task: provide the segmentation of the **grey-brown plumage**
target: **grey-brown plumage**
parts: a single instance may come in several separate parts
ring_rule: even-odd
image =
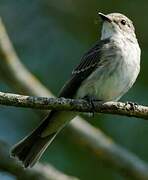
[[[55,132],[50,132],[52,133],[45,137],[41,137],[42,132],[44,131],[47,126],[51,126],[48,124],[52,123],[52,117],[57,115],[57,111],[51,111],[49,114],[43,121],[38,128],[34,130],[31,134],[14,146],[11,151],[11,155],[18,158],[19,160],[23,162],[24,167],[28,167],[28,166],[32,167],[37,161],[43,153],[48,145],[50,144],[58,132],[58,131],[61,126],[59,124],[59,128],[55,129]],[[83,56],[79,65],[73,70],[71,79],[67,82],[61,91],[59,95],[59,97],[71,98],[75,95],[77,90],[80,86],[81,82],[88,77],[95,68],[96,68],[100,58],[102,46],[105,46],[109,41],[109,39],[106,39],[99,42],[93,47]]]
[[[136,79],[140,69],[140,49],[136,37],[133,24],[127,17],[123,15],[118,13],[114,13],[106,15],[100,13],[100,15],[104,21],[102,29],[101,41],[97,42],[88,52],[84,54],[79,65],[73,70],[70,80],[66,82],[59,95],[59,97],[72,98],[84,98],[85,96],[89,96],[104,101],[117,100],[131,88]],[[16,157],[23,163],[24,167],[32,167],[38,160],[51,142],[58,133],[75,115],[75,113],[71,112],[64,113],[66,112],[51,111],[47,117],[43,121],[38,128],[35,129],[32,133],[17,144],[12,148],[11,153],[12,156]]]

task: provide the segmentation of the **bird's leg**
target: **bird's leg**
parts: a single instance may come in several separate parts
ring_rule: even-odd
[[[94,117],[95,109],[94,101],[101,101],[99,100],[94,96],[87,95],[82,98],[85,100],[90,104],[91,108],[91,112],[93,117]]]

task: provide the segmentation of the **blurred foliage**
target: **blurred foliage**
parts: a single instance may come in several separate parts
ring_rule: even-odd
[[[148,85],[147,74],[148,62],[146,61],[148,57],[148,35],[147,31],[148,25],[147,19],[148,15],[147,6],[148,8],[148,1],[144,0],[121,0],[59,0],[33,0],[29,1],[21,0],[0,0],[0,13],[6,25],[10,37],[15,47],[18,54],[22,61],[43,83],[57,94],[59,90],[68,78],[73,67],[79,62],[82,55],[99,37],[100,33],[100,22],[97,16],[98,11],[105,13],[116,12],[120,12],[130,17],[135,23],[137,35],[142,51],[141,73],[134,87],[123,97],[122,101],[135,101],[142,104],[148,104]],[[56,139],[50,148],[46,152],[43,157],[43,161],[48,161],[66,173],[77,176],[82,180],[91,180],[104,179],[117,180],[122,179],[115,171],[102,165],[95,158],[87,149],[83,149],[75,144],[71,139],[70,134],[67,138],[64,133],[65,129]],[[147,122],[129,118],[108,115],[102,116],[97,115],[95,119],[89,119],[89,122],[102,129],[117,142],[136,154],[146,161],[148,161],[147,153],[148,149],[147,137],[148,135],[148,126]],[[1,107],[0,115],[0,138],[12,144],[16,142],[30,131],[37,124],[40,119],[37,115],[30,110],[18,109],[15,108]],[[1,81],[1,90],[12,92],[13,90]],[[3,175],[1,179],[7,179]]]

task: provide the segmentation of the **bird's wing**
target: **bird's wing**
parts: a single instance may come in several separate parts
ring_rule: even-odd
[[[85,53],[81,60],[79,65],[72,71],[72,75],[69,81],[66,82],[66,83],[60,92],[59,97],[72,98],[75,94],[77,90],[82,82],[84,80],[93,72],[95,68],[99,66],[99,63],[101,59],[101,54],[103,53],[102,51],[108,47],[107,44],[110,43],[110,39],[107,39],[103,40],[99,41],[101,42],[96,43],[96,45],[91,48],[87,53]]]

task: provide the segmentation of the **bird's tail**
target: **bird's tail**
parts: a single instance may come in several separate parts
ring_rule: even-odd
[[[11,150],[11,156],[18,158],[23,164],[25,168],[30,167],[32,167],[39,159],[48,146],[52,141],[59,131],[61,129],[57,128],[54,132],[52,129],[51,134],[49,131],[49,135],[45,136],[42,136],[42,134],[47,127],[48,126],[49,126],[51,119],[51,114],[53,114],[54,113],[50,113],[50,115],[42,122],[38,128],[33,131],[30,135],[26,137],[14,146]]]

